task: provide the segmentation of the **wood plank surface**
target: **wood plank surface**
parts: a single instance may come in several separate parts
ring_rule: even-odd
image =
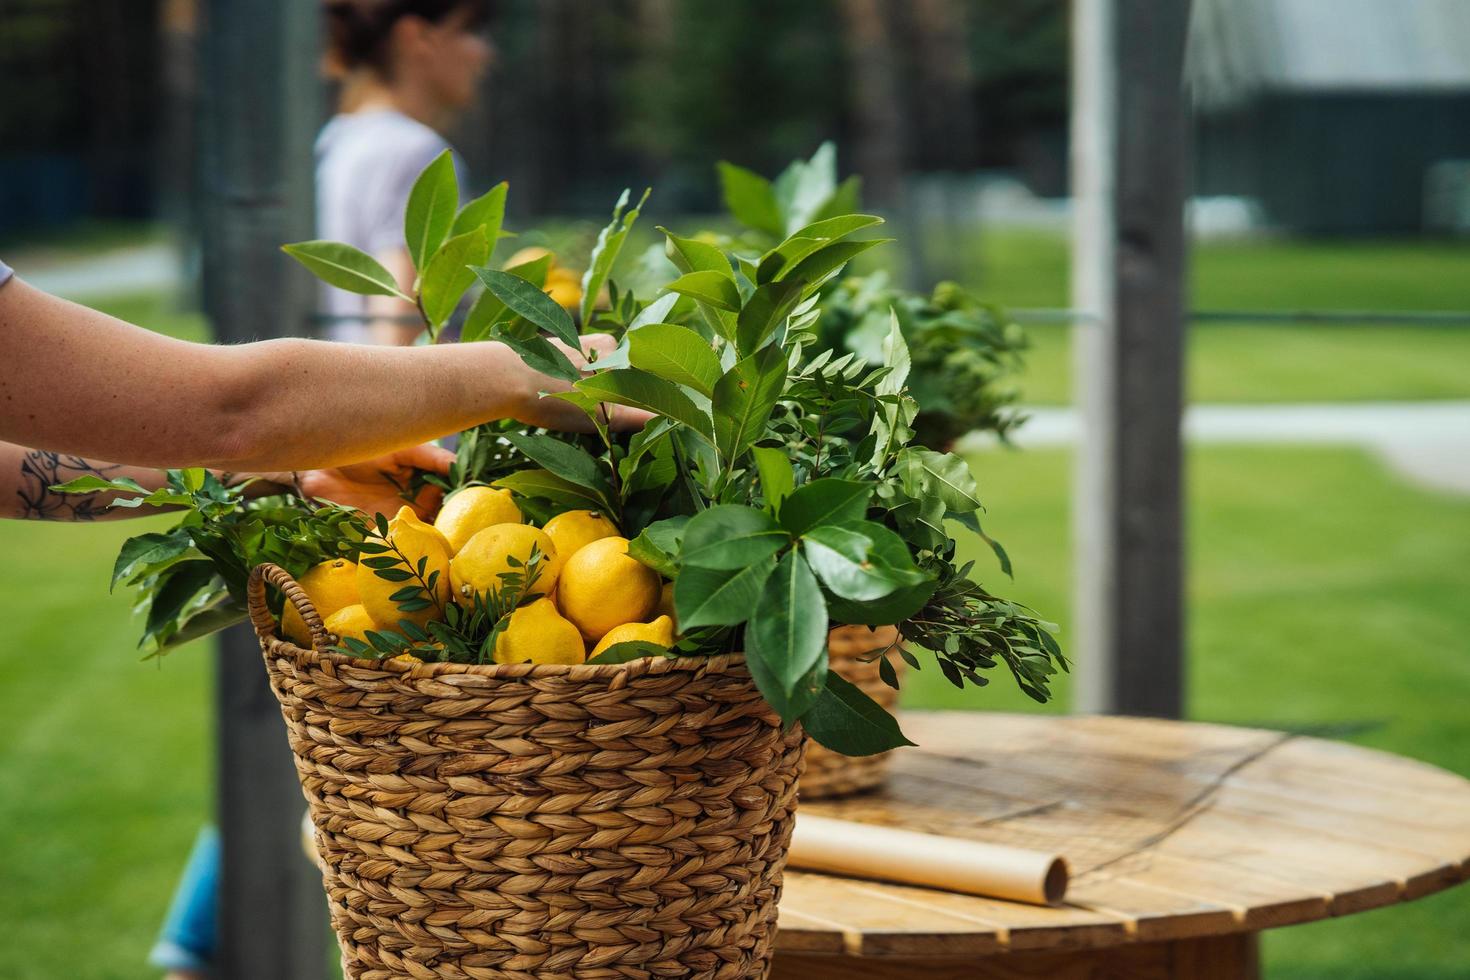
[[[939,957],[854,959],[847,957],[789,954],[783,950],[776,953],[771,980],[996,980],[1173,980],[1251,980],[1259,976],[1259,959],[1255,934],[1242,934],[1169,942],[1146,943],[1077,952],[1011,953],[966,960]]]
[[[1065,906],[1046,908],[912,887],[793,871],[787,874],[778,949],[796,954],[876,958],[886,963],[937,957],[978,958],[1033,952],[1156,946],[1209,937],[1228,937],[1410,900],[1458,884],[1470,869],[1470,781],[1417,762],[1341,743],[1226,726],[1101,716],[1065,718],[961,713],[909,713],[902,724],[920,746],[897,753],[888,785],[874,794],[802,804],[800,811],[1059,853],[1069,858],[1075,876]],[[1145,955],[1134,972],[1117,976],[1147,976]]]

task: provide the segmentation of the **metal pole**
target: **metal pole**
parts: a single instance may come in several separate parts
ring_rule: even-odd
[[[1097,321],[1076,327],[1077,399],[1083,422],[1074,498],[1076,619],[1073,646],[1078,664],[1078,710],[1178,717],[1183,709],[1183,608],[1182,451],[1184,280],[1187,262],[1183,215],[1187,177],[1187,108],[1181,79],[1190,5],[1184,0],[1074,0],[1073,107],[1073,185],[1076,207],[1073,272],[1073,307],[1100,312]]]
[[[316,76],[319,5],[298,0],[204,0],[200,68],[203,101],[198,159],[203,225],[205,305],[219,341],[236,342],[302,332],[313,303],[312,286],[279,251],[280,243],[312,237],[313,134],[320,118],[320,84]],[[328,969],[326,914],[319,875],[302,856],[298,837],[303,798],[288,750],[279,709],[267,685],[258,647],[249,629],[237,628],[222,636],[217,661],[217,805],[223,857],[219,910],[219,959],[215,975],[224,980],[322,980]]]

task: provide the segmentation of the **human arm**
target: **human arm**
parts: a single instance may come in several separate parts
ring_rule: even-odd
[[[391,349],[288,339],[233,346],[195,344],[168,338],[47,294],[17,279],[0,286],[0,440],[91,459],[120,459],[144,467],[208,466],[229,471],[284,471],[343,466],[407,448],[488,420],[510,417],[538,426],[586,431],[592,426],[581,410],[560,399],[540,397],[540,393],[567,390],[567,384],[533,372],[509,349],[494,342]],[[618,407],[611,418],[615,428],[640,428],[647,414]],[[584,347],[606,353],[614,347],[611,337],[583,337]]]
[[[158,513],[161,508],[109,506],[121,493],[109,492],[75,494],[54,492],[50,487],[90,475],[109,480],[130,479],[149,491],[165,486],[166,471],[104,462],[0,442],[0,518],[85,522],[142,516]],[[446,474],[453,455],[436,446],[423,445],[357,464],[331,469],[281,473],[215,473],[226,484],[248,483],[247,496],[259,496],[293,490],[309,498],[319,498],[372,513],[391,514],[406,501],[401,494],[417,470]],[[442,492],[427,484],[412,502],[422,516],[428,517],[436,506]]]

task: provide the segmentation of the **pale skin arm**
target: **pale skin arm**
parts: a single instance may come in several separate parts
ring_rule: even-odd
[[[167,338],[41,292],[16,279],[0,287],[0,440],[90,459],[123,460],[146,469],[202,465],[233,472],[284,471],[338,467],[380,457],[492,419],[510,417],[540,426],[587,432],[592,427],[583,412],[560,399],[539,397],[569,386],[529,370],[512,351],[494,342],[399,349],[282,339],[230,347],[189,343]],[[647,414],[610,406],[614,428],[640,428]],[[611,337],[583,337],[584,347],[611,351]]]

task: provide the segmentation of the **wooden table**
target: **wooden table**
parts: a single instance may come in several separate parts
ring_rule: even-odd
[[[873,978],[1110,978],[1247,978],[1259,976],[1257,936],[1261,930],[1372,909],[1436,892],[1470,878],[1470,781],[1424,764],[1351,745],[1266,731],[1212,725],[1111,717],[1054,718],[978,713],[908,713],[904,731],[921,746],[900,751],[885,791],[844,800],[801,803],[807,812],[1063,853],[1074,873],[1066,905],[1047,908],[789,870],[781,906],[774,980],[869,980]]]

